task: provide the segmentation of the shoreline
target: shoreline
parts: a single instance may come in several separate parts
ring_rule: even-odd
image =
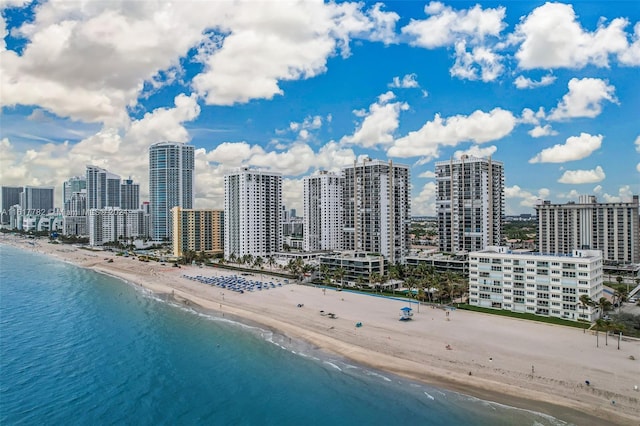
[[[496,403],[545,414],[576,424],[596,424],[605,420],[611,424],[635,424],[640,416],[640,393],[634,392],[633,386],[639,384],[640,342],[623,342],[620,350],[616,349],[617,341],[605,346],[601,335],[599,348],[595,347],[595,337],[576,329],[464,311],[453,311],[450,319],[439,309],[424,307],[408,323],[398,321],[399,306],[407,303],[347,292],[339,292],[292,284],[268,290],[240,294],[185,279],[182,275],[233,275],[227,271],[189,266],[177,268],[120,257],[108,252],[93,252],[61,244],[50,244],[43,239],[29,240],[4,234],[0,243],[50,256],[74,265],[109,275],[195,309],[221,314],[260,325],[276,333],[303,341],[325,352],[331,353],[373,369]],[[336,320],[321,315],[319,308],[338,314]],[[592,386],[584,386],[585,377],[591,381]],[[362,322],[362,328],[355,327],[356,322]],[[451,344],[452,350],[444,349]]]

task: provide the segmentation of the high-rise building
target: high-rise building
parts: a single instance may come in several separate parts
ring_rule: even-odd
[[[390,264],[404,262],[404,257],[408,254],[409,246],[410,200],[409,167],[378,160],[366,159],[362,162],[343,168],[343,249],[348,250],[382,254]]]
[[[224,252],[225,258],[229,258],[233,255],[240,257],[248,254],[254,256],[270,256],[282,248],[282,229],[281,225],[282,211],[282,176],[278,173],[244,168],[233,173],[225,175],[224,228]]]
[[[504,172],[503,163],[487,158],[477,158],[464,155],[460,158],[435,163],[435,170],[437,187],[436,202],[436,210],[438,219],[439,247],[441,252],[457,253],[481,250],[488,246],[499,246],[503,237],[504,197]]]
[[[596,197],[584,195],[579,197],[578,203],[572,202],[564,204],[553,204],[549,201],[545,201],[535,206],[538,225],[537,239],[539,253],[560,253],[565,254],[577,249],[602,250],[604,260],[626,263],[640,263],[640,234],[639,197],[634,195],[631,202],[598,203]]]
[[[71,197],[73,193],[77,193],[82,191],[82,190],[86,189],[86,175],[84,176],[78,176],[72,177],[63,183],[63,204],[67,202]]]
[[[7,225],[10,223],[9,214],[9,210],[14,206],[20,204],[20,195],[23,191],[23,187],[1,186],[0,189],[0,225]]]
[[[130,178],[122,181],[120,188],[120,208],[124,210],[134,210],[140,208],[139,191],[139,184],[135,184]]]
[[[338,174],[321,171],[313,175],[304,178],[303,189],[304,226],[303,231],[303,249],[307,251],[328,250],[338,250],[342,248],[342,222],[343,218],[342,203],[343,178]]]
[[[109,242],[120,241],[125,242],[130,239],[138,238],[142,235],[144,224],[144,214],[142,210],[124,210],[117,208],[108,208],[106,209],[93,209],[89,210],[87,223],[89,238],[89,244],[93,246],[98,246]]]
[[[20,205],[23,212],[28,215],[42,215],[53,212],[54,204],[54,187],[41,187],[25,186],[20,196]]]
[[[151,238],[156,241],[171,240],[172,229],[171,224],[171,209],[177,206],[186,209],[193,209],[194,193],[194,174],[195,170],[194,147],[186,144],[174,142],[161,142],[149,146],[149,186],[152,229]]]
[[[86,170],[87,208],[88,209],[99,209],[120,207],[120,185],[121,180],[119,176],[97,166],[87,165]]]
[[[219,209],[184,209],[175,206],[172,210],[172,220],[173,230],[172,235],[173,251],[173,255],[177,257],[183,256],[184,252],[189,250],[194,251],[198,254],[202,252],[214,254],[223,252],[224,246],[224,211]]]
[[[576,250],[564,255],[541,255],[534,253],[511,253],[507,247],[489,246],[482,250],[469,253],[469,305],[576,320],[593,321],[598,309],[580,302],[580,298],[583,294],[596,302],[603,296],[603,265],[601,252],[597,250]]]

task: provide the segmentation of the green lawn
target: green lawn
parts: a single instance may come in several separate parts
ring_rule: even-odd
[[[457,308],[466,310],[485,313],[494,315],[503,316],[546,323],[566,326],[583,329],[587,328],[591,325],[583,321],[572,321],[554,317],[547,317],[533,314],[523,313],[518,313],[505,310],[492,309],[464,304],[460,304]]]

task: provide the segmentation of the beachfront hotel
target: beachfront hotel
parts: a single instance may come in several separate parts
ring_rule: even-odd
[[[25,186],[20,194],[20,206],[25,215],[43,215],[49,213],[53,213],[54,209],[54,187],[45,187]]]
[[[604,260],[625,263],[640,263],[640,229],[639,200],[637,195],[633,196],[631,202],[598,203],[595,196],[581,195],[577,203],[571,202],[564,204],[553,204],[549,201],[544,201],[535,206],[538,225],[538,251],[543,252],[569,253],[576,249],[592,249],[602,251]]]
[[[80,192],[84,189],[86,194],[86,185],[87,181],[86,176],[74,176],[63,182],[63,193],[62,191],[63,199],[63,204],[70,200],[72,194]]]
[[[329,276],[333,276],[334,283],[343,286],[354,287],[360,285],[366,285],[370,287],[374,287],[379,283],[374,283],[372,279],[375,276],[383,277],[388,266],[388,262],[379,254],[375,254],[360,252],[352,252],[347,251],[336,254],[332,254],[322,255],[318,258],[321,269],[326,269]],[[335,276],[338,271],[343,274],[340,278]],[[387,281],[386,285],[390,285]]]
[[[409,166],[365,158],[361,163],[356,162],[351,166],[342,168],[343,178],[343,250],[374,253],[382,254],[390,264],[399,262],[403,263],[409,249],[410,197]]]
[[[282,177],[280,173],[243,168],[224,176],[225,191],[224,204],[224,256],[228,259],[233,256],[238,257],[248,255],[265,257],[277,253],[282,247]]]
[[[194,147],[183,143],[171,142],[160,142],[149,146],[149,188],[151,215],[151,238],[155,241],[171,240],[171,209],[177,206],[187,209],[193,208],[194,196],[194,175],[195,171],[194,152]]]
[[[109,242],[124,241],[137,238],[143,235],[144,223],[144,212],[141,210],[125,210],[118,208],[108,208],[104,209],[90,209],[88,213],[88,219],[87,224],[89,236],[89,244],[92,246],[99,246]]]
[[[117,175],[97,166],[87,165],[86,170],[87,209],[99,209],[120,207],[120,189],[121,181],[120,176]]]
[[[172,243],[173,255],[176,257],[182,257],[185,251],[194,251],[198,253],[205,252],[205,253],[214,254],[222,253],[224,248],[224,211],[219,209],[184,209],[180,207],[175,207],[171,209],[172,215],[172,224],[173,228],[172,237]]]
[[[438,219],[439,243],[439,251],[453,253],[469,252],[483,249],[488,246],[501,244],[502,236],[502,224],[505,206],[504,195],[504,172],[503,163],[487,158],[478,158],[464,155],[459,159],[436,162],[435,169],[437,189],[436,198],[436,211]]]
[[[1,186],[0,189],[0,225],[10,225],[9,210],[13,207],[20,204],[20,195],[23,191],[23,187]]]
[[[568,254],[513,253],[506,247],[490,246],[485,249],[469,253],[469,305],[576,320],[594,321],[597,310],[580,302],[580,296],[585,295],[596,302],[603,296],[603,268],[602,255],[599,250],[575,250]]]
[[[324,171],[320,171],[312,175],[305,177],[303,183],[303,199],[304,219],[303,240],[303,250],[307,251],[332,250],[342,249],[342,201],[343,179],[340,175]]]
[[[123,181],[120,186],[120,203],[119,205],[121,209],[131,210],[135,210],[140,208],[139,188],[139,184],[134,183],[130,178]]]

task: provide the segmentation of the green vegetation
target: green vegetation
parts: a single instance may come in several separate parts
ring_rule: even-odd
[[[590,324],[583,321],[572,321],[554,317],[548,317],[526,313],[520,313],[503,310],[479,307],[466,304],[460,304],[459,307],[461,309],[478,312],[521,319],[553,324],[566,326],[583,329],[585,328],[589,328]]]
[[[514,239],[525,240],[535,238],[535,237],[531,235],[535,235],[537,231],[537,224],[535,219],[525,221],[518,221],[508,222],[504,224],[503,231],[504,235],[506,239]]]

